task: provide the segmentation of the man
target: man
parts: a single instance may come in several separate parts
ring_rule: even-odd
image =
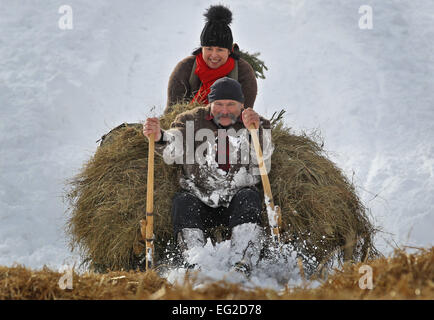
[[[211,85],[218,79],[227,76],[241,82],[243,93],[245,97],[245,106],[248,108],[253,108],[257,93],[257,84],[254,70],[249,63],[239,57],[238,46],[233,44],[233,39],[231,30],[229,26],[232,20],[232,14],[229,9],[221,5],[211,6],[204,15],[207,21],[200,37],[201,47],[196,50],[188,57],[179,62],[171,74],[168,85],[168,95],[165,113],[170,112],[172,105],[183,102],[196,102],[202,104],[208,104],[207,98]]]
[[[208,96],[209,105],[191,110],[178,115],[167,132],[161,129],[158,118],[147,118],[143,130],[144,135],[148,137],[153,133],[156,141],[156,152],[163,156],[167,163],[182,163],[183,175],[179,181],[183,190],[174,196],[172,208],[172,220],[174,233],[186,259],[188,250],[196,246],[201,246],[205,244],[204,229],[224,225],[230,228],[232,253],[231,262],[236,270],[249,274],[252,267],[258,261],[261,243],[261,235],[263,231],[261,227],[262,198],[255,185],[261,181],[256,161],[253,148],[249,143],[249,132],[246,128],[253,126],[258,129],[264,152],[264,159],[269,159],[272,151],[271,136],[270,131],[270,122],[251,109],[244,109],[244,96],[239,82],[227,77],[215,81]]]

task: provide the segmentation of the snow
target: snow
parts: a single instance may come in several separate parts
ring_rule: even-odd
[[[212,1],[149,1],[131,0],[126,3],[103,0],[37,1],[0,1],[0,265],[23,264],[34,269],[45,265],[59,269],[79,258],[70,253],[63,233],[66,205],[62,200],[66,180],[76,174],[83,164],[96,150],[96,139],[122,122],[139,122],[154,106],[157,114],[164,110],[167,81],[173,67],[199,45],[199,36],[204,23],[202,14]],[[250,52],[259,51],[268,68],[265,80],[259,80],[259,92],[254,109],[267,118],[284,107],[287,111],[285,120],[296,132],[320,130],[330,156],[355,184],[364,202],[371,212],[373,222],[384,230],[375,240],[382,253],[389,254],[393,245],[434,246],[432,233],[434,222],[434,41],[434,3],[430,0],[375,1],[337,0],[323,2],[299,0],[273,1],[256,0],[248,1],[225,1],[233,11],[232,32],[241,48]],[[74,30],[60,30],[58,8],[67,3],[73,10]],[[358,25],[360,5],[370,5],[373,9],[373,30],[361,30]],[[227,253],[227,242],[213,248],[202,248],[218,261]],[[203,274],[222,279],[226,274],[215,262]],[[275,285],[272,277],[255,282]]]
[[[266,207],[268,220],[270,227],[274,228],[278,226],[278,211],[276,211],[276,206],[272,207],[270,198],[266,195],[264,195],[264,200]]]
[[[300,276],[296,261],[296,254],[288,245],[279,250],[279,259],[266,259],[260,260],[257,266],[253,268],[252,273],[249,279],[244,275],[232,269],[233,261],[233,256],[231,248],[231,240],[224,241],[213,246],[209,238],[204,247],[198,246],[187,251],[188,258],[187,261],[191,264],[195,264],[198,266],[193,270],[187,270],[183,268],[171,269],[162,274],[170,283],[182,285],[186,280],[186,273],[190,274],[189,281],[193,283],[193,288],[197,289],[201,287],[204,283],[223,280],[230,283],[241,283],[245,289],[264,288],[271,288],[296,287],[302,284],[303,280]],[[318,285],[317,280],[309,284],[313,287]],[[244,233],[246,240],[250,236]]]

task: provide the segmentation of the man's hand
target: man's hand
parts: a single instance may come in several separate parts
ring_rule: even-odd
[[[149,138],[152,133],[154,133],[154,137],[156,142],[160,140],[161,138],[161,131],[160,122],[158,118],[147,118],[143,126],[143,134],[147,137]]]
[[[260,120],[259,116],[253,109],[249,108],[246,108],[242,113],[242,118],[244,125],[247,129],[250,129],[250,127],[253,123],[255,127],[257,130],[259,127]]]

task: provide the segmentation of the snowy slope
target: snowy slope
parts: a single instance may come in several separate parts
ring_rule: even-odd
[[[211,1],[136,1],[71,0],[67,2],[73,8],[74,30],[59,30],[59,8],[65,1],[0,1],[0,265],[10,265],[16,262],[31,267],[40,267],[45,264],[57,268],[75,258],[69,253],[63,233],[66,205],[61,201],[66,179],[72,177],[96,149],[95,141],[111,128],[123,122],[136,122],[143,119],[153,105],[159,114],[163,109],[168,78],[174,65],[199,45],[199,37],[203,24],[202,13]],[[266,117],[285,107],[287,111],[286,122],[296,130],[320,130],[332,158],[354,181],[367,206],[371,209],[374,222],[390,233],[378,237],[377,244],[384,253],[390,251],[389,242],[428,246],[434,245],[431,231],[434,226],[434,54],[434,4],[431,0],[375,1],[336,0],[324,2],[297,0],[268,1],[226,1],[235,14],[232,28],[235,40],[241,48],[252,52],[259,51],[269,69],[266,80],[260,80],[256,109]],[[364,3],[373,7],[374,25],[373,30],[360,30],[358,9]]]

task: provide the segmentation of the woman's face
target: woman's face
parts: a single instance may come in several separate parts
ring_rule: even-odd
[[[209,67],[213,69],[216,69],[225,64],[230,54],[230,53],[229,49],[220,47],[212,46],[210,47],[202,47],[202,55],[204,60],[208,66]]]

